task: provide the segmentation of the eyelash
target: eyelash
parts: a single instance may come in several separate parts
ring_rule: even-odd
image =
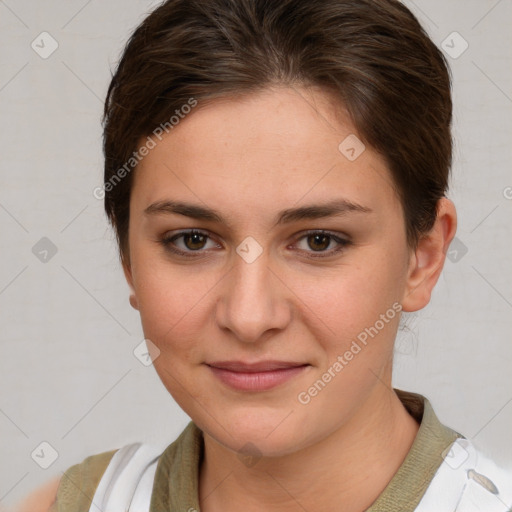
[[[205,251],[201,249],[194,251],[191,250],[185,251],[175,248],[174,241],[186,235],[201,235],[207,237],[207,241],[211,239],[208,233],[195,229],[181,231],[171,236],[167,236],[161,239],[160,242],[166,250],[183,257],[192,258],[201,257]],[[309,230],[297,239],[295,243],[309,236],[317,234],[329,236],[328,237],[340,245],[335,250],[311,252],[309,251],[300,251],[310,253],[308,257],[315,258],[327,258],[342,251],[352,243],[349,240],[341,238],[331,232],[323,230]],[[192,254],[197,253],[196,256]]]

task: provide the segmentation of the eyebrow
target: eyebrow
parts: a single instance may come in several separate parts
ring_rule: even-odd
[[[295,208],[291,208],[280,211],[277,215],[275,223],[273,227],[302,220],[324,218],[334,216],[342,216],[352,212],[367,213],[373,212],[370,208],[344,199],[337,199],[321,204],[313,204]],[[195,204],[179,201],[166,200],[153,203],[144,210],[145,215],[176,214],[200,220],[222,223],[229,226],[229,222],[226,221],[218,211]]]

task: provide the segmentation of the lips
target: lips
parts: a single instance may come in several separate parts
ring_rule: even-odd
[[[274,361],[269,360],[251,363],[240,361],[218,361],[207,364],[213,375],[225,385],[238,391],[251,392],[261,392],[270,390],[281,385],[290,380],[299,376],[305,372],[310,365],[300,362],[296,362]]]
[[[297,362],[288,362],[272,360],[266,360],[268,361],[263,361],[251,363],[240,361],[218,361],[206,364],[212,367],[236,372],[247,373],[253,373],[270,371],[300,367],[308,365],[307,363]]]

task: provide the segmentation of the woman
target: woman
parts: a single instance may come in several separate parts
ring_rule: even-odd
[[[68,469],[52,497],[51,511],[124,510],[252,511],[339,510],[346,512],[511,510],[512,494],[511,476],[481,455],[463,435],[441,424],[427,398],[392,388],[392,355],[401,313],[417,311],[427,306],[456,230],[456,211],[446,194],[452,153],[450,76],[444,58],[408,9],[397,1],[219,0],[171,0],[158,7],[133,33],[111,82],[105,105],[105,184],[94,193],[105,199],[106,212],[116,232],[124,272],[131,289],[130,304],[139,311],[150,356],[165,387],[193,421],[163,453],[135,444],[92,456]]]

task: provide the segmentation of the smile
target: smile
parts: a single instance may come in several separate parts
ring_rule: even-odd
[[[222,363],[212,363],[207,365],[215,377],[230,387],[242,391],[266,391],[286,382],[305,371],[310,364],[273,362],[266,362],[250,365],[237,362],[226,362]]]

